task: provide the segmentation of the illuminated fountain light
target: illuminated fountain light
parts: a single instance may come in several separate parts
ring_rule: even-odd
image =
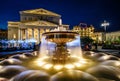
[[[75,66],[71,64],[68,64],[64,65],[64,68],[69,69],[74,69],[75,67]]]
[[[46,64],[43,66],[45,70],[46,68],[47,70],[51,68],[52,68],[53,64]]]
[[[62,65],[54,65],[54,67],[53,68],[58,71],[62,69],[63,69],[64,66]]]
[[[75,67],[79,68],[80,67],[84,65],[80,63],[79,63],[74,63]]]
[[[40,61],[36,63],[38,64],[37,65],[41,67],[42,66],[46,64],[45,62]]]
[[[93,63],[91,60],[85,59],[79,59],[79,57],[73,56],[72,56],[71,60],[65,63],[66,64],[53,63],[51,59],[50,61],[51,58],[46,56],[47,57],[40,58],[35,60],[33,64],[36,64],[33,66],[35,66],[42,69],[48,70],[52,69],[54,71],[58,71],[66,69],[82,69],[86,67],[88,67],[94,64]]]
[[[79,61],[79,63],[84,64],[88,63],[87,60],[86,60],[83,59]]]
[[[42,57],[44,58],[39,58],[34,61],[33,63],[39,66],[42,66],[46,64],[46,63],[47,62],[43,61],[49,57]]]

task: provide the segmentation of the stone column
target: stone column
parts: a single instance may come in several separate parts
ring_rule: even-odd
[[[32,29],[32,38],[34,38],[34,29]]]
[[[28,39],[28,29],[26,27],[25,31],[26,39]]]
[[[38,29],[38,42],[40,42],[40,29]]]
[[[18,28],[18,40],[22,39],[21,38],[20,35],[21,37],[20,33],[21,35],[20,31],[21,32],[20,28]]]
[[[22,40],[23,39],[22,34],[22,32],[23,34],[22,29],[20,29],[20,39]]]

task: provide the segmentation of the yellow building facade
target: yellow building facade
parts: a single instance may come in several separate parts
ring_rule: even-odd
[[[99,43],[100,44],[104,43],[103,42],[103,32],[94,32],[95,38],[95,42]]]
[[[92,38],[95,42],[100,43],[102,42],[102,32],[95,32],[95,27],[93,25],[87,26],[87,24],[83,23],[79,23],[81,24],[77,26],[75,26],[73,27],[73,31],[79,33],[80,37],[88,37]],[[82,24],[85,26],[83,28]]]
[[[73,27],[73,31],[74,31],[80,34],[81,37],[92,37],[90,38],[95,39],[94,34],[94,27],[92,25],[88,26],[87,25],[84,27],[83,27],[79,25],[80,26],[75,26]]]
[[[20,14],[20,21],[15,22],[13,21],[8,21],[8,39],[11,40],[9,39],[22,40],[29,39],[33,38],[37,40],[37,42],[40,42],[42,37],[42,34],[45,32],[47,32],[54,29],[58,27],[60,19],[61,19],[61,15],[55,13],[44,9],[42,8],[38,9],[36,9],[30,10],[21,11],[19,12]],[[69,25],[63,25],[63,27],[66,27],[64,28],[69,29]]]

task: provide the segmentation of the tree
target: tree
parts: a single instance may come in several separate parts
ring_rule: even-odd
[[[94,40],[90,37],[81,37],[81,41],[84,45],[85,44],[93,43]]]

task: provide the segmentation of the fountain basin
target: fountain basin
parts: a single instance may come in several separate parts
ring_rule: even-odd
[[[70,31],[52,31],[54,32],[49,32],[43,33],[43,36],[46,36],[46,40],[52,42],[56,43],[57,44],[63,44],[61,43],[65,44],[66,42],[70,42],[74,40],[75,40],[75,36],[80,35],[78,33]]]

